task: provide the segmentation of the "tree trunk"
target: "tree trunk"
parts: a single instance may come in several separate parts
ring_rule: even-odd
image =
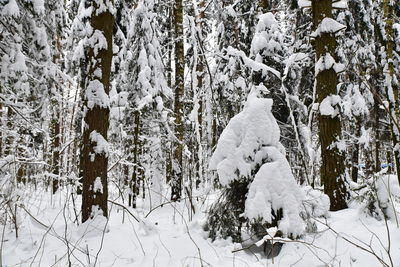
[[[341,125],[340,118],[337,114],[335,117],[319,114],[319,132],[321,147],[322,162],[320,172],[321,176],[321,180],[324,186],[324,192],[330,197],[330,210],[334,211],[343,209],[347,207],[346,199],[347,195],[345,183],[345,156],[343,151],[339,150],[336,144],[341,138]],[[321,71],[316,74],[316,85],[317,99],[319,103],[331,95],[337,95],[337,85],[338,79],[336,71],[332,67]],[[322,57],[328,54],[335,58],[336,42],[334,33],[324,32],[317,36],[315,41],[316,57],[317,62]],[[332,18],[332,0],[312,0],[313,24],[315,30],[324,18]]]
[[[176,140],[174,140],[173,157],[171,184],[171,200],[174,201],[180,200],[182,191],[183,169],[183,149],[184,127],[183,111],[184,107],[183,103],[184,91],[184,45],[183,38],[184,40],[183,29],[183,11],[182,0],[176,0],[174,8],[175,28],[175,99],[174,103],[175,127],[175,132]]]
[[[203,176],[204,172],[203,170],[204,164],[202,144],[203,136],[203,110],[204,100],[203,79],[205,74],[204,72],[205,56],[202,52],[202,48],[198,47],[199,55],[197,64],[196,68],[197,76],[197,80],[198,104],[199,105],[198,109],[197,124],[198,122],[197,136],[196,149],[195,153],[196,175],[196,189],[199,185],[203,180]],[[205,18],[205,14],[204,10],[205,6],[205,1],[201,1],[199,4],[199,13],[197,17],[196,22],[198,30],[198,42],[200,47],[203,42],[204,38],[203,31],[203,26]]]
[[[7,156],[12,154],[13,152],[14,138],[12,134],[13,133],[8,132],[9,130],[10,132],[13,126],[13,113],[11,108],[9,107],[7,108],[6,119],[6,129],[8,129],[5,136],[4,152],[4,156]]]
[[[51,164],[53,177],[52,186],[52,193],[55,194],[59,187],[60,163],[60,143],[61,145],[60,138],[60,105],[58,97],[61,92],[59,85],[57,79],[54,84],[54,92],[52,92],[52,97],[51,101],[52,111],[51,116],[52,114],[51,127],[51,138],[52,142],[51,146],[52,154],[52,160]],[[53,63],[57,65],[59,63],[60,55],[60,45],[59,38],[57,35],[55,38],[55,49],[56,47],[55,53],[53,57]]]
[[[170,1],[168,8],[169,19],[168,24],[168,38],[169,42],[167,47],[168,51],[167,56],[168,54],[168,62],[166,70],[167,74],[167,78],[168,86],[173,89],[173,78],[172,80],[173,74],[172,76],[173,69],[172,71],[173,46],[174,46],[171,40],[173,40],[174,32],[173,28],[174,26],[174,5],[173,1]],[[165,166],[166,171],[166,184],[170,184],[172,180],[173,153],[173,145],[171,141],[171,140],[170,136],[167,140],[168,144],[167,143],[166,159],[166,163],[165,161],[166,167]],[[167,136],[169,136],[169,132],[167,130],[166,132]]]
[[[380,171],[381,170],[380,153],[380,142],[381,142],[380,138],[379,127],[380,125],[379,120],[380,116],[379,115],[380,111],[379,104],[377,97],[375,97],[374,100],[374,104],[375,120],[374,124],[375,138],[375,165],[374,172],[376,173]]]
[[[141,172],[141,168],[139,160],[140,150],[140,112],[136,111],[134,117],[135,115],[135,121],[134,125],[135,125],[133,140],[133,165],[134,163],[132,177],[130,184],[130,189],[129,202],[131,207],[136,208],[136,204],[137,196],[139,195],[140,183]]]
[[[84,105],[86,108],[84,118],[83,144],[81,153],[82,157],[81,169],[83,185],[82,200],[82,221],[84,222],[93,217],[96,207],[100,209],[106,218],[108,215],[107,200],[108,196],[107,179],[108,153],[106,146],[107,135],[109,124],[109,100],[108,95],[110,87],[110,77],[112,57],[113,56],[112,47],[113,28],[114,20],[113,16],[108,8],[99,7],[96,1],[88,1],[93,8],[90,19],[90,23],[93,29],[93,35],[88,37],[93,41],[88,47],[86,53],[88,63],[85,87]],[[105,39],[106,43],[98,43]],[[112,5],[111,1],[105,1]]]

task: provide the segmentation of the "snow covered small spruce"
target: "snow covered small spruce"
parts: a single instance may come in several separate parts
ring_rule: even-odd
[[[304,229],[303,222],[299,215],[300,211],[299,206],[303,197],[297,185],[291,172],[290,167],[284,155],[275,147],[265,147],[263,149],[272,161],[262,165],[260,169],[256,174],[253,181],[250,186],[248,195],[245,204],[245,217],[255,220],[262,217],[266,222],[271,223],[273,220],[271,210],[277,210],[282,209],[283,215],[278,224],[279,229],[284,234],[298,236],[302,234]]]
[[[302,191],[303,191],[305,195],[305,199],[303,202],[303,209],[310,215],[316,217],[323,217],[328,218],[329,216],[330,201],[328,196],[321,191],[313,189],[313,188],[309,186],[304,186],[306,187],[302,187]]]
[[[232,118],[222,133],[210,162],[210,168],[218,172],[219,181],[223,187],[222,197],[211,209],[208,223],[211,230],[210,236],[215,239],[214,232],[224,227],[214,220],[219,217],[221,221],[230,220],[244,221],[239,217],[244,217],[250,225],[250,235],[256,235],[261,237],[266,228],[276,226],[282,235],[294,237],[299,236],[304,232],[304,223],[300,216],[300,206],[304,197],[292,174],[280,143],[280,131],[277,123],[271,112],[273,101],[269,99],[262,99],[257,97],[254,91],[249,96],[243,111]],[[237,189],[246,191],[242,198],[235,201],[245,204],[229,203],[232,191]],[[240,241],[239,233],[235,232],[234,241]],[[240,223],[236,222],[231,223],[240,228]],[[230,215],[227,213],[232,213],[231,209],[238,212]],[[229,237],[222,234],[223,238]]]

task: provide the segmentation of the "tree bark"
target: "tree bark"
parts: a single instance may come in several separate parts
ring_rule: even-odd
[[[184,107],[183,103],[184,91],[184,45],[183,38],[184,40],[183,29],[183,9],[182,0],[176,0],[174,8],[175,28],[175,96],[174,100],[175,129],[174,127],[176,140],[174,140],[172,172],[171,181],[171,200],[174,201],[180,200],[182,191],[183,169],[183,149],[184,127],[183,111]]]
[[[141,173],[141,168],[139,160],[140,152],[141,152],[140,145],[140,112],[136,111],[134,117],[135,115],[135,122],[134,120],[135,127],[133,135],[133,165],[134,163],[132,177],[130,184],[130,188],[129,203],[131,207],[136,208],[136,203],[137,197],[139,194]]]
[[[60,163],[60,143],[61,145],[60,136],[60,104],[58,100],[58,96],[60,95],[61,91],[58,82],[54,82],[54,92],[52,92],[52,97],[51,101],[52,111],[51,116],[52,114],[51,127],[51,136],[52,142],[51,146],[52,152],[52,165],[51,163],[52,169],[53,178],[52,185],[52,193],[55,194],[59,187]],[[59,63],[60,55],[60,43],[58,33],[55,37],[55,53],[53,57],[53,63],[57,65]]]
[[[379,115],[380,111],[379,104],[377,97],[375,97],[374,100],[374,104],[375,120],[374,124],[375,138],[375,163],[374,170],[376,173],[380,171],[381,170],[380,153],[380,136],[379,129],[380,125],[379,120],[380,116]]]
[[[107,151],[100,152],[95,150],[99,143],[100,136],[106,140],[109,124],[109,111],[108,95],[110,87],[110,77],[112,57],[113,56],[112,47],[113,27],[114,19],[109,9],[97,6],[97,1],[88,1],[93,7],[90,23],[93,29],[93,34],[102,34],[106,41],[106,48],[103,43],[96,43],[96,39],[91,36],[88,37],[93,39],[95,44],[88,46],[86,53],[88,66],[86,78],[84,103],[85,109],[84,121],[83,144],[81,153],[82,157],[81,169],[83,185],[82,200],[82,223],[93,217],[96,208],[100,209],[106,218],[108,215],[107,200],[108,196],[107,178],[108,155]],[[102,188],[98,188],[98,179],[100,179]],[[105,1],[112,5],[111,1]],[[97,142],[96,139],[94,134],[97,134]]]
[[[197,78],[198,106],[198,115],[197,119],[198,127],[196,147],[195,155],[196,173],[196,189],[202,181],[204,183],[203,179],[204,169],[203,171],[204,164],[202,144],[203,134],[203,111],[204,93],[203,87],[204,69],[205,59],[202,53],[202,49],[198,48],[199,53],[197,65],[196,66]],[[205,6],[205,1],[201,1],[199,4],[199,13],[197,17],[196,22],[198,30],[198,40],[199,46],[202,45],[203,40],[204,36],[203,34],[205,14],[204,10]]]
[[[168,13],[169,17],[168,26],[168,40],[169,40],[167,48],[168,50],[168,63],[166,69],[168,86],[173,89],[173,81],[172,77],[173,77],[172,73],[173,73],[172,67],[173,49],[174,44],[172,42],[174,34],[174,28],[173,30],[174,24],[174,4],[172,0],[168,5]],[[170,184],[172,180],[173,153],[173,143],[169,137],[167,140],[168,142],[166,154],[166,160],[165,164],[166,172],[166,184]],[[166,132],[167,136],[169,134],[167,130]]]
[[[322,162],[320,170],[321,180],[324,186],[324,192],[330,197],[330,210],[334,211],[347,208],[346,198],[347,194],[345,183],[345,156],[343,151],[339,150],[336,144],[341,138],[341,123],[339,115],[333,117],[325,115],[319,114],[319,135],[321,146],[321,150]],[[331,95],[337,95],[337,88],[338,79],[336,71],[332,68],[320,71],[316,76],[316,87],[317,99],[319,103]],[[334,33],[324,32],[317,36],[315,41],[316,57],[317,62],[322,57],[328,54],[335,58],[336,42]],[[315,30],[324,18],[332,18],[332,0],[312,0],[313,26]]]

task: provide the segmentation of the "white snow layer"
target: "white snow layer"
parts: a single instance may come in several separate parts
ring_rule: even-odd
[[[304,8],[311,7],[312,4],[311,1],[307,0],[298,0],[298,5],[300,8]]]
[[[315,32],[314,32],[310,35],[313,37],[319,36],[324,33],[332,33],[334,34],[346,28],[346,26],[342,24],[331,18],[324,18],[320,23],[318,26],[318,27]]]
[[[103,188],[102,184],[101,179],[100,177],[96,177],[96,178],[93,185],[93,190],[94,192],[98,192],[103,193]]]
[[[110,103],[110,101],[109,97],[105,91],[103,85],[99,80],[95,79],[95,80],[90,81],[87,87],[86,92],[87,102],[87,106],[90,110],[96,106],[98,106],[104,108],[108,108]]]
[[[23,54],[21,50],[22,50],[21,45],[17,45],[17,50],[14,63],[10,66],[11,69],[18,72],[26,72],[28,69],[26,65],[26,58],[24,54]]]
[[[232,118],[222,133],[210,162],[210,169],[217,170],[220,183],[225,186],[234,180],[243,177],[250,177],[257,165],[261,165],[250,186],[245,205],[245,216],[250,219],[256,219],[261,217],[267,222],[272,222],[271,209],[276,211],[282,208],[283,216],[279,223],[279,230],[286,234],[300,235],[304,230],[304,224],[299,215],[301,202],[304,198],[293,176],[289,165],[281,149],[282,146],[279,141],[280,135],[279,127],[271,112],[273,101],[269,99],[262,99],[250,94],[243,111]],[[265,164],[265,160],[270,161]]]
[[[329,69],[333,68],[336,73],[339,73],[344,71],[345,67],[343,64],[339,63],[337,63],[330,53],[326,53],[326,54],[320,57],[317,62],[315,66],[315,74],[316,76],[321,72],[325,70],[329,70]]]
[[[330,116],[333,118],[337,116],[339,113],[337,106],[341,101],[341,100],[340,96],[336,95],[330,95],[323,99],[319,106],[320,113],[321,115]]]
[[[20,12],[18,5],[15,0],[11,0],[5,5],[4,5],[1,11],[1,15],[9,16],[13,16],[15,17],[19,16]]]
[[[348,7],[348,5],[347,0],[343,0],[341,1],[333,2],[332,5],[333,8],[336,9],[347,9]]]
[[[108,156],[109,150],[109,144],[101,134],[96,131],[92,131],[90,134],[90,140],[94,143],[96,143],[96,146],[94,147],[94,151],[96,154],[100,154],[104,153],[107,157]]]
[[[44,5],[44,0],[33,0],[33,5],[34,9],[37,14],[44,14],[45,10]]]

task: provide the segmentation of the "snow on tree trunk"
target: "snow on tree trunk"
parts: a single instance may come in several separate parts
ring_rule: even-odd
[[[85,93],[84,102],[85,108],[84,121],[83,144],[81,154],[81,159],[80,170],[83,180],[82,207],[82,221],[84,222],[91,218],[98,209],[102,211],[103,216],[108,217],[107,200],[108,196],[107,183],[108,149],[107,135],[109,126],[110,101],[109,96],[111,64],[113,54],[112,49],[113,26],[114,20],[112,13],[113,9],[112,2],[108,0],[103,1],[90,1],[83,12],[88,12],[90,14],[90,25],[88,22],[86,31],[88,35],[85,46],[88,65],[85,86]]]
[[[342,131],[338,108],[341,98],[337,95],[338,73],[343,71],[343,66],[337,63],[335,58],[336,48],[336,40],[335,34],[346,27],[332,19],[332,0],[322,0],[320,1],[312,1],[312,7],[314,32],[312,35],[315,39],[316,60],[315,71],[316,80],[315,85],[316,89],[317,99],[320,104],[319,109],[319,135],[321,146],[321,151],[322,161],[320,170],[321,180],[324,186],[324,192],[329,196],[331,205],[331,210],[339,210],[347,208],[346,200],[347,194],[345,183],[345,159],[343,143],[341,141],[341,137]]]
[[[181,199],[182,189],[183,171],[184,129],[184,117],[183,119],[184,107],[183,101],[184,93],[184,69],[185,65],[184,60],[184,47],[183,24],[183,4],[182,0],[176,0],[174,8],[175,26],[175,87],[174,110],[174,114],[175,118],[174,123],[175,124],[174,131],[176,139],[173,145],[173,159],[171,181],[171,200],[176,201]]]
[[[289,165],[285,157],[284,149],[279,141],[280,137],[280,130],[276,121],[271,112],[273,100],[258,98],[253,91],[249,97],[242,112],[232,118],[222,133],[210,162],[210,169],[217,170],[220,183],[223,187],[221,196],[211,208],[207,224],[212,239],[219,237],[225,238],[230,237],[237,242],[242,241],[244,232],[252,236],[262,237],[267,234],[265,230],[276,225],[281,235],[296,237],[302,234],[304,230],[304,224],[299,215],[303,195],[293,176]],[[246,226],[245,232],[241,230]]]

